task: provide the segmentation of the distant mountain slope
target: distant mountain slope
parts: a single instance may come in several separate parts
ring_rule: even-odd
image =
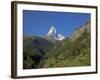
[[[87,21],[84,25],[79,28],[78,28],[71,34],[69,38],[73,41],[75,40],[82,35],[85,30],[89,33],[90,33],[90,25],[91,27],[90,23],[91,25],[90,21]]]

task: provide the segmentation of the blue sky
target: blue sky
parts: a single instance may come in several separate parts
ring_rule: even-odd
[[[83,25],[89,20],[90,20],[90,14],[88,13],[79,13],[63,12],[55,12],[41,11],[25,10],[23,10],[23,31],[24,35],[31,35],[31,36],[33,35],[42,36],[46,34],[51,26],[54,25],[57,30],[57,33],[59,33],[65,36],[66,37],[70,35],[75,29]]]

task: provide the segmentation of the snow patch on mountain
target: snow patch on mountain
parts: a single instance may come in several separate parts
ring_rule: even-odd
[[[61,40],[65,39],[65,37],[63,35],[59,34],[58,34],[57,38],[54,39]]]

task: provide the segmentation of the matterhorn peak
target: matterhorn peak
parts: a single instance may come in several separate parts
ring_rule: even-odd
[[[49,30],[47,34],[49,34],[47,35],[56,34],[56,28],[52,25]]]
[[[49,39],[51,38],[56,40],[60,40],[60,41],[66,38],[62,35],[61,34],[57,34],[57,32],[55,26],[52,25],[49,30],[46,36],[50,38]]]

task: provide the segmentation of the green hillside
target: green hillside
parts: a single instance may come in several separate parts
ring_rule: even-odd
[[[85,27],[79,28],[75,30],[72,34],[72,35],[61,41],[57,41],[53,43],[53,42],[44,38],[35,36],[24,36],[23,47],[23,57],[24,55],[23,60],[23,69],[41,68],[45,68],[58,67],[67,67],[84,66],[90,66],[91,64],[90,44],[91,41],[89,40],[91,39],[90,36],[90,23],[89,21],[86,25],[85,23]]]
[[[70,40],[72,39],[68,39],[68,38],[61,42],[62,43],[56,44],[54,49],[48,53],[49,55],[48,54],[47,59],[44,60],[41,66],[42,67],[67,67],[82,66],[89,66],[90,64],[90,36],[89,36],[90,34],[86,31],[85,30],[83,34],[82,32],[82,35],[73,42],[73,41]]]

